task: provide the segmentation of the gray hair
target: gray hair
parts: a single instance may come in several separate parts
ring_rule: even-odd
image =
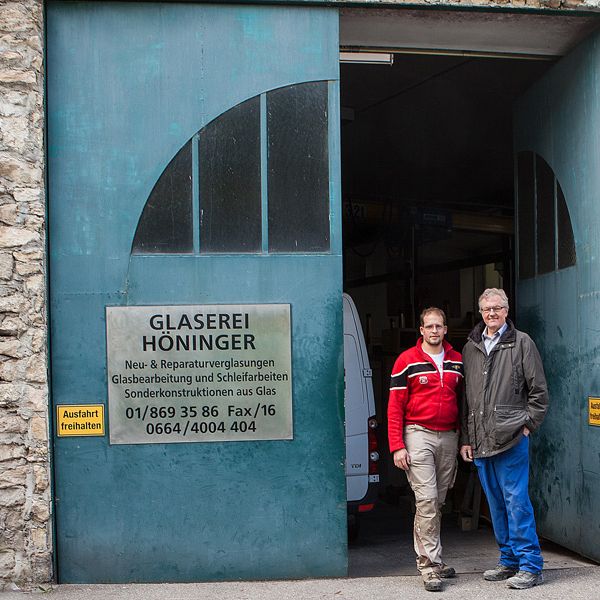
[[[502,306],[508,310],[509,308],[509,304],[507,296],[504,290],[496,288],[486,288],[479,298],[478,303],[480,310],[481,308],[481,304],[482,300],[486,299],[492,296],[497,296],[501,298]]]

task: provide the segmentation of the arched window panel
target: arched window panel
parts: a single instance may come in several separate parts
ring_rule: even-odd
[[[328,144],[328,82],[311,82],[278,89],[267,93],[268,197],[269,252],[321,252],[329,250],[329,167]]]
[[[191,140],[177,152],[157,181],[147,201],[137,226],[132,248],[132,254],[149,253],[191,253],[193,249],[192,210],[192,150]]]
[[[257,96],[237,105],[210,122],[179,151],[159,178],[145,206],[134,238],[132,253],[256,253],[266,250],[263,235],[268,236],[268,252],[329,252],[328,83],[323,81],[298,84],[265,93],[265,111],[261,111],[261,97]],[[263,206],[268,206],[268,218],[263,220]],[[193,221],[196,208],[199,222]],[[266,122],[260,122],[266,111]]]
[[[199,146],[200,226],[200,253],[247,253],[260,252],[262,247],[261,226],[260,98],[257,96],[237,105],[214,120],[201,130]]]
[[[552,169],[542,157],[536,154],[536,190],[537,208],[536,212],[537,224],[537,239],[538,243],[537,254],[537,269],[538,275],[555,271],[555,258],[556,254],[555,243],[555,205],[554,201],[555,187],[555,177]]]
[[[576,250],[573,230],[569,212],[563,192],[559,183],[557,181],[557,227],[558,249],[558,268],[561,269],[576,265]]]
[[[535,209],[534,166],[534,156],[532,152],[519,152],[517,160],[518,228],[519,250],[519,278],[524,279],[535,276]]]
[[[522,152],[518,154],[517,173],[517,184],[519,235],[519,279],[524,279],[576,265],[576,250],[571,220],[563,191],[550,165],[540,156],[531,152]]]

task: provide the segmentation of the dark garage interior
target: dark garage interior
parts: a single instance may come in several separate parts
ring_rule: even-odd
[[[355,576],[403,574],[416,574],[412,544],[413,496],[403,472],[394,467],[387,446],[386,416],[389,375],[397,354],[414,344],[418,333],[418,315],[424,306],[442,306],[448,317],[448,340],[460,351],[470,330],[479,319],[476,300],[485,287],[504,287],[514,307],[515,283],[515,169],[512,115],[514,101],[554,63],[556,58],[506,57],[396,53],[391,64],[341,64],[342,170],[344,255],[344,291],[354,298],[361,320],[371,366],[376,408],[380,483],[374,509],[360,515],[360,527],[351,530],[350,573]],[[481,497],[474,468],[459,461],[457,480],[444,508],[442,541],[446,550],[445,556],[462,573],[482,571],[496,560],[497,551],[487,513],[485,498]],[[548,541],[542,540],[547,568],[588,565],[587,561]],[[518,314],[510,313],[518,326]]]
[[[460,351],[469,331],[478,320],[477,297],[485,287],[503,287],[513,301],[515,260],[514,227],[514,172],[512,114],[514,100],[551,66],[554,60],[397,53],[392,64],[341,64],[342,176],[344,227],[344,291],[352,297],[359,311],[372,369],[378,427],[380,496],[373,513],[362,515],[358,544],[370,530],[411,531],[412,526],[411,495],[404,473],[394,467],[387,449],[386,417],[388,380],[393,363],[400,352],[413,345],[418,334],[418,316],[422,308],[433,305],[443,308],[448,318],[448,339]],[[445,520],[460,528],[473,527],[472,473],[467,465],[461,465],[456,485],[447,503]]]

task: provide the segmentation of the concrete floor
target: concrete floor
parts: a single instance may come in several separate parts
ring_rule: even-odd
[[[362,515],[358,539],[349,545],[349,576],[354,578],[369,577],[417,575],[412,537],[412,514],[406,503],[395,506],[379,501],[374,511]],[[480,573],[496,565],[498,560],[498,551],[491,527],[483,518],[477,531],[460,531],[457,513],[450,513],[443,516],[442,533],[442,541],[444,552],[444,561],[449,565],[454,567],[459,574]],[[596,564],[549,541],[541,540],[545,570],[587,567],[597,567]]]

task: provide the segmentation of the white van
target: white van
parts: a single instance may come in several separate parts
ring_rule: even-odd
[[[373,509],[377,494],[377,488],[379,481],[378,466],[379,454],[377,450],[375,407],[372,382],[372,375],[359,316],[354,303],[349,295],[343,294],[344,351],[345,395],[346,486],[347,492],[349,537],[354,539],[358,532],[358,519],[360,514]]]

